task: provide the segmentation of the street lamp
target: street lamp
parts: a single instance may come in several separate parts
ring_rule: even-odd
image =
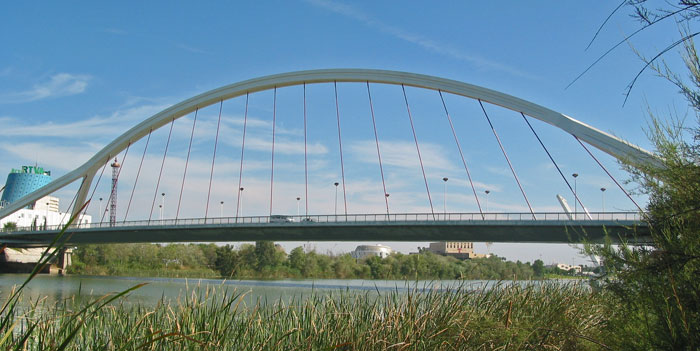
[[[300,201],[301,197],[297,196],[299,197],[296,197],[297,203],[297,217],[301,216],[300,215]]]
[[[163,214],[163,205],[161,205],[163,204],[159,205],[159,220],[162,220]]]
[[[334,182],[335,188],[335,208],[334,213],[337,217],[337,194],[339,182]]]
[[[223,209],[224,201],[220,201],[220,217],[223,217]]]
[[[577,199],[578,201],[577,192],[577,179],[578,175],[577,173],[573,173],[572,176],[573,176],[575,185],[574,190],[574,197],[575,195],[574,203],[575,205],[574,218],[576,218],[577,208]]]
[[[102,220],[102,214],[103,216],[102,209],[102,202],[103,198],[101,196],[99,199],[99,215],[101,219],[100,223]]]
[[[44,228],[46,231],[48,224],[48,216],[49,206],[49,202],[46,202],[46,214],[45,219]]]
[[[485,190],[485,211],[488,212],[488,196],[490,192],[490,190]]]
[[[389,212],[388,203],[388,199],[390,195],[389,193],[385,193],[385,195],[387,206],[387,221],[389,218]]]
[[[606,188],[602,187],[599,189],[601,190],[602,206],[602,212],[605,212],[605,202],[604,193],[606,190]]]
[[[239,203],[240,201],[240,216],[243,217],[243,193],[244,187],[240,187],[240,198]]]
[[[162,212],[163,210],[163,216],[164,214],[164,202],[165,194],[164,192],[160,195],[162,195],[162,200],[161,207],[163,208]]]
[[[447,177],[443,177],[442,179],[444,183],[443,200],[443,211],[446,216],[446,186],[448,179]]]

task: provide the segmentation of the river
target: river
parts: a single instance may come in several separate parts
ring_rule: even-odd
[[[495,281],[464,281],[454,280],[432,281],[372,280],[339,280],[327,279],[305,280],[229,280],[207,279],[162,278],[123,277],[37,275],[25,288],[22,297],[23,304],[40,299],[46,299],[48,303],[57,302],[70,298],[91,296],[95,297],[123,291],[139,283],[147,283],[146,285],[132,292],[123,299],[126,303],[138,303],[146,305],[154,305],[162,298],[174,300],[188,296],[194,289],[215,288],[220,292],[224,290],[230,293],[245,293],[245,303],[254,303],[259,298],[269,302],[281,300],[286,302],[293,298],[305,298],[314,294],[326,295],[343,291],[374,295],[395,291],[402,292],[416,290],[442,289],[460,287],[467,289],[477,289],[486,285],[493,285]],[[1,274],[0,279],[0,299],[5,301],[14,286],[20,286],[26,279],[28,274]]]

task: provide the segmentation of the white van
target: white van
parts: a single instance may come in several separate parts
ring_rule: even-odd
[[[269,218],[269,223],[291,223],[295,221],[292,217],[285,215],[271,215]]]

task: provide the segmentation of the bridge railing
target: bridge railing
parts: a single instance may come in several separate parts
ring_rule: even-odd
[[[173,219],[147,220],[117,222],[113,226],[110,222],[83,223],[71,225],[71,228],[81,229],[86,228],[94,229],[99,228],[124,227],[221,225],[229,226],[234,225],[313,225],[319,223],[359,223],[390,224],[398,222],[443,222],[447,224],[455,224],[455,222],[486,222],[495,221],[499,222],[508,221],[534,222],[551,221],[573,222],[580,224],[590,221],[642,221],[639,212],[601,212],[579,213],[549,212],[531,213],[526,213],[410,213],[376,214],[300,215],[289,216],[283,215],[236,217],[187,218]],[[21,227],[11,230],[0,229],[8,232],[27,231],[57,230],[62,229],[62,225]]]

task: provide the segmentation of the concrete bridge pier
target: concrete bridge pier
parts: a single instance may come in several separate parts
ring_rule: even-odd
[[[60,275],[65,275],[68,267],[72,264],[72,248],[63,248],[59,250],[57,257],[57,264],[56,262],[57,273]]]

